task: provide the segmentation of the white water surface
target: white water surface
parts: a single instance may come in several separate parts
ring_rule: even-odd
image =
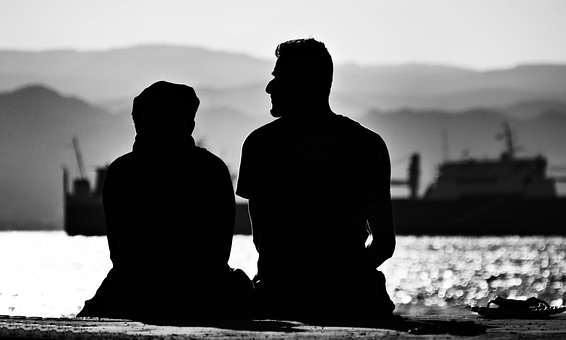
[[[396,253],[380,269],[385,273],[387,280],[387,289],[400,314],[412,314],[446,310],[466,312],[465,306],[477,304],[484,305],[497,295],[520,299],[536,296],[549,302],[553,305],[562,305],[566,295],[566,237],[495,237],[479,238],[457,237],[424,237],[398,236]],[[63,231],[40,232],[0,232],[0,315],[15,315],[49,317],[72,316],[79,312],[85,300],[91,298],[111,267],[106,237],[69,237]],[[235,235],[229,265],[243,269],[251,278],[255,274],[257,255],[250,236]]]

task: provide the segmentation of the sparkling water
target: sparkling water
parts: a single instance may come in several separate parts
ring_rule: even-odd
[[[475,304],[484,305],[497,295],[519,299],[535,296],[547,301],[552,305],[562,305],[566,287],[566,237],[493,237],[481,238],[459,237],[421,237],[399,236],[394,256],[380,267],[387,277],[387,289],[400,314],[435,313],[450,309],[450,313],[467,311],[464,307]],[[49,317],[72,316],[82,308],[84,301],[92,297],[111,267],[106,237],[70,237],[61,231],[51,232],[0,232],[0,314]],[[255,274],[257,257],[251,237],[236,235],[234,240],[229,264],[233,267],[242,268],[251,278]]]

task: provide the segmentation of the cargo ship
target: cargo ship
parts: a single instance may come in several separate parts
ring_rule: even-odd
[[[411,159],[406,180],[393,180],[391,185],[407,185],[410,190],[410,197],[393,199],[394,222],[397,234],[412,235],[459,235],[474,236],[497,235],[566,235],[566,197],[559,196],[556,188],[557,182],[566,182],[566,177],[548,177],[547,172],[548,161],[541,155],[533,157],[518,157],[514,133],[507,122],[502,122],[502,131],[496,136],[504,142],[504,148],[499,158],[487,159],[469,158],[451,161],[446,161],[439,165],[435,181],[425,190],[423,197],[419,197],[419,154],[414,154]]]
[[[67,168],[63,166],[64,226],[65,232],[69,235],[101,236],[106,234],[106,230],[104,212],[102,201],[102,191],[107,169],[107,166],[97,168],[96,173],[95,184],[93,188],[88,178],[87,178],[77,138],[73,137],[73,144],[77,161],[80,176],[72,180],[72,188],[70,187],[69,178],[69,172]]]
[[[73,137],[73,144],[79,172],[79,176],[75,178],[71,181],[69,171],[65,166],[63,169],[64,231],[71,236],[79,235],[90,236],[102,236],[106,235],[106,228],[104,212],[102,201],[102,191],[107,172],[108,166],[97,167],[96,171],[94,185],[92,185],[86,174],[82,156],[77,138]],[[234,234],[251,234],[251,226],[248,215],[247,203],[236,203],[235,229]]]
[[[423,195],[419,195],[420,173],[420,156],[417,152],[411,156],[406,179],[392,179],[391,186],[407,186],[410,194],[405,198],[396,198],[392,200],[395,229],[398,235],[460,235],[467,236],[506,235],[566,235],[566,197],[558,195],[556,187],[557,182],[566,182],[566,177],[548,177],[547,172],[547,159],[541,155],[533,157],[518,157],[514,134],[508,123],[504,122],[499,136],[505,146],[499,158],[485,159],[468,158],[459,160],[445,161],[438,166],[436,179],[425,191]],[[68,172],[64,170],[65,214],[65,230],[70,235],[106,235],[102,204],[102,188],[107,167],[97,168],[95,185],[92,189],[84,174],[74,180],[72,192],[68,190]],[[236,208],[235,234],[251,235],[251,226],[246,202],[238,202]],[[79,170],[82,161],[75,141]]]

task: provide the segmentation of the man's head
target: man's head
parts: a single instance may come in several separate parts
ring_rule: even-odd
[[[265,91],[271,95],[272,107],[271,112],[274,117],[286,116],[305,111],[320,109],[322,105],[328,107],[328,102],[333,76],[333,63],[330,55],[324,44],[314,39],[304,39],[292,40],[279,44],[274,54],[278,57],[273,73],[274,78],[269,82]]]
[[[173,138],[176,136],[191,134],[194,128],[194,119],[200,102],[193,88],[186,85],[170,83],[165,81],[159,81],[146,88],[134,99],[132,112],[132,116],[137,134],[147,136],[151,138]]]

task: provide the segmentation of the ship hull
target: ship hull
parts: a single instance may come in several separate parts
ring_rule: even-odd
[[[404,199],[396,199],[392,201],[393,207],[395,228],[398,235],[459,235],[463,236],[512,235],[566,235],[566,198],[552,199],[500,199],[476,198],[448,201],[444,200]],[[106,235],[106,230],[101,199],[94,199],[87,201],[76,201],[69,197],[66,201],[65,214],[65,230],[70,235]],[[251,234],[251,226],[246,203],[238,203],[236,207],[235,234],[247,235]]]
[[[490,198],[480,197],[456,200],[392,199],[396,235],[449,235],[462,236],[551,235],[566,236],[566,198],[548,199]],[[251,234],[251,228],[246,203],[237,204],[235,234]]]
[[[106,234],[105,216],[101,197],[93,197],[86,199],[78,199],[68,195],[65,200],[64,223],[64,229],[68,235],[101,236]]]
[[[566,198],[550,199],[491,198],[474,198],[455,200],[423,200],[399,199],[393,200],[394,220],[397,235],[463,235],[467,236],[504,235],[566,235]]]
[[[71,236],[81,235],[86,236],[103,236],[107,234],[106,228],[104,211],[101,197],[93,197],[87,200],[84,199],[80,200],[68,195],[65,200],[64,213],[64,229],[67,234]],[[249,218],[247,204],[236,204],[236,210],[234,234],[238,234],[247,235],[251,234],[251,224]]]

